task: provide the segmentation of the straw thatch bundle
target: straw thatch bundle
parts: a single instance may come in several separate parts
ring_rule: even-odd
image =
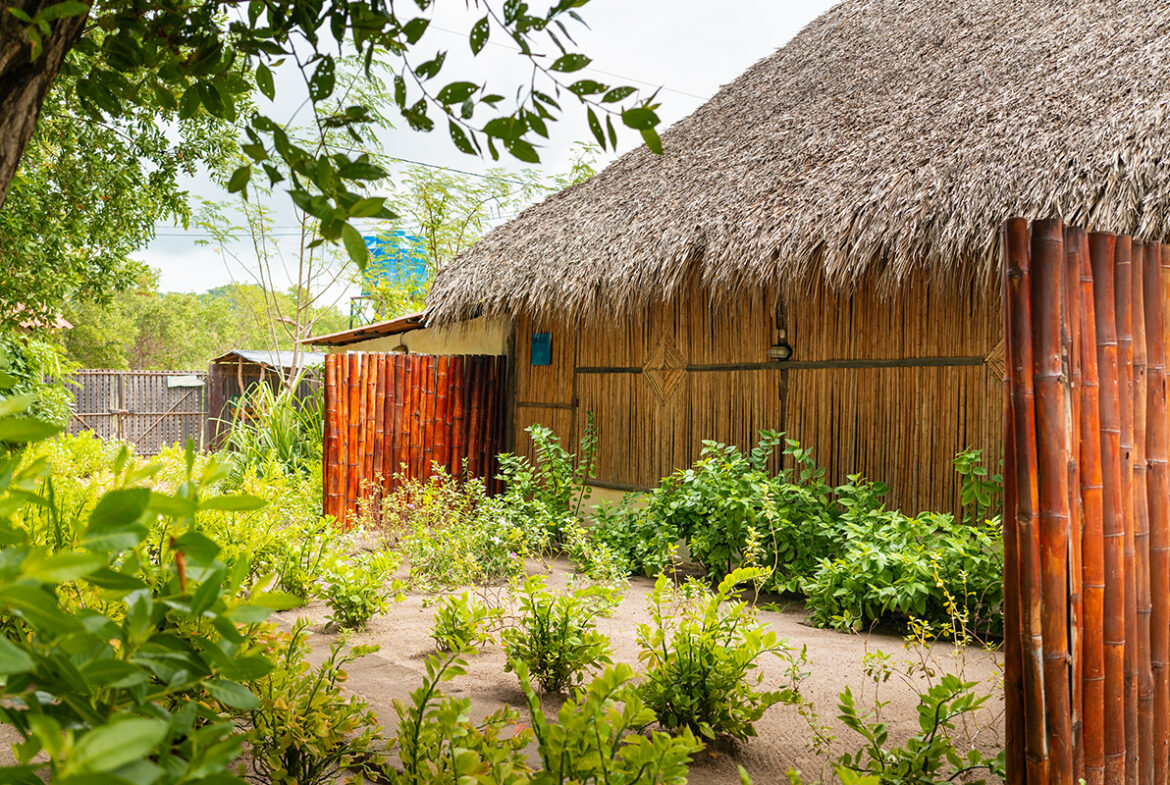
[[[923,268],[946,285],[985,283],[998,269],[997,229],[1006,216],[1059,216],[1069,223],[1160,240],[1170,235],[1170,122],[1170,3],[1150,0],[847,0],[805,28],[791,43],[757,64],[664,135],[665,156],[638,149],[622,157],[593,179],[549,198],[491,233],[441,273],[429,297],[430,319],[441,323],[481,312],[581,317],[644,305],[674,291],[690,274],[726,295],[768,281],[797,287],[820,270],[833,286],[850,287],[864,280],[888,290]]]

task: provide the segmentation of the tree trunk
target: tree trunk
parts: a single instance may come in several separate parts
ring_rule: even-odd
[[[45,97],[67,54],[79,37],[84,27],[87,14],[58,20],[51,24],[51,33],[42,40],[43,50],[36,59],[32,60],[32,45],[28,35],[28,26],[8,11],[15,7],[34,19],[45,8],[57,4],[58,0],[0,0],[0,208],[3,204],[26,146],[34,131]]]

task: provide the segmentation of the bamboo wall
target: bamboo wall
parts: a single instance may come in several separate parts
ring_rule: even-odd
[[[488,489],[498,490],[496,455],[504,449],[506,358],[499,356],[446,356],[373,353],[327,355],[325,366],[324,512],[345,525],[357,509],[358,500],[394,489],[401,478],[428,479],[437,467],[457,476],[465,468],[470,476],[488,478]]]
[[[514,331],[516,380],[515,445],[520,453],[531,449],[524,427],[536,421],[551,426],[569,442],[578,439],[588,411],[595,414],[599,438],[599,486],[620,488],[648,488],[674,469],[693,463],[705,438],[749,446],[762,428],[779,429],[810,447],[835,482],[856,471],[891,485],[891,502],[906,509],[955,509],[958,492],[951,462],[954,454],[967,447],[980,447],[997,467],[1001,446],[1002,329],[998,293],[991,288],[963,293],[916,280],[884,300],[863,286],[855,295],[839,294],[819,285],[803,296],[780,298],[776,290],[758,290],[721,302],[711,300],[700,287],[605,328],[582,330],[517,318]],[[552,334],[552,365],[530,366],[530,335],[543,330]],[[769,359],[768,348],[779,341],[781,329],[794,352],[786,363]]]
[[[1170,760],[1170,480],[1167,463],[1165,299],[1170,246],[1135,243],[1130,238],[1065,228],[1057,221],[1026,222],[1017,218],[1004,226],[1005,285],[1008,382],[1005,467],[1005,684],[1009,782],[1030,785],[1166,785]]]

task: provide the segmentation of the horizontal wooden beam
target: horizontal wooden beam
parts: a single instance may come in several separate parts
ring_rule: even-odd
[[[854,369],[885,368],[942,367],[968,367],[984,365],[986,361],[985,357],[966,356],[962,357],[928,357],[873,359],[832,359],[816,361],[773,361],[753,363],[689,364],[684,367],[685,371],[694,373],[751,370]],[[603,374],[642,374],[643,368],[625,366],[603,367],[576,367],[576,373]]]
[[[533,402],[529,401],[517,401],[514,405],[519,408],[538,408],[561,409],[571,410],[576,408],[574,404],[570,403]]]
[[[605,481],[594,479],[588,479],[585,484],[593,487],[631,492],[638,492],[642,493],[649,492],[651,488],[623,483]]]

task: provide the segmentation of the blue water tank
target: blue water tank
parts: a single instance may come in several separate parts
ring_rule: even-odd
[[[426,256],[422,238],[398,230],[364,238],[369,252],[369,260],[363,276],[363,294],[370,295],[377,286],[422,287],[427,275]]]

